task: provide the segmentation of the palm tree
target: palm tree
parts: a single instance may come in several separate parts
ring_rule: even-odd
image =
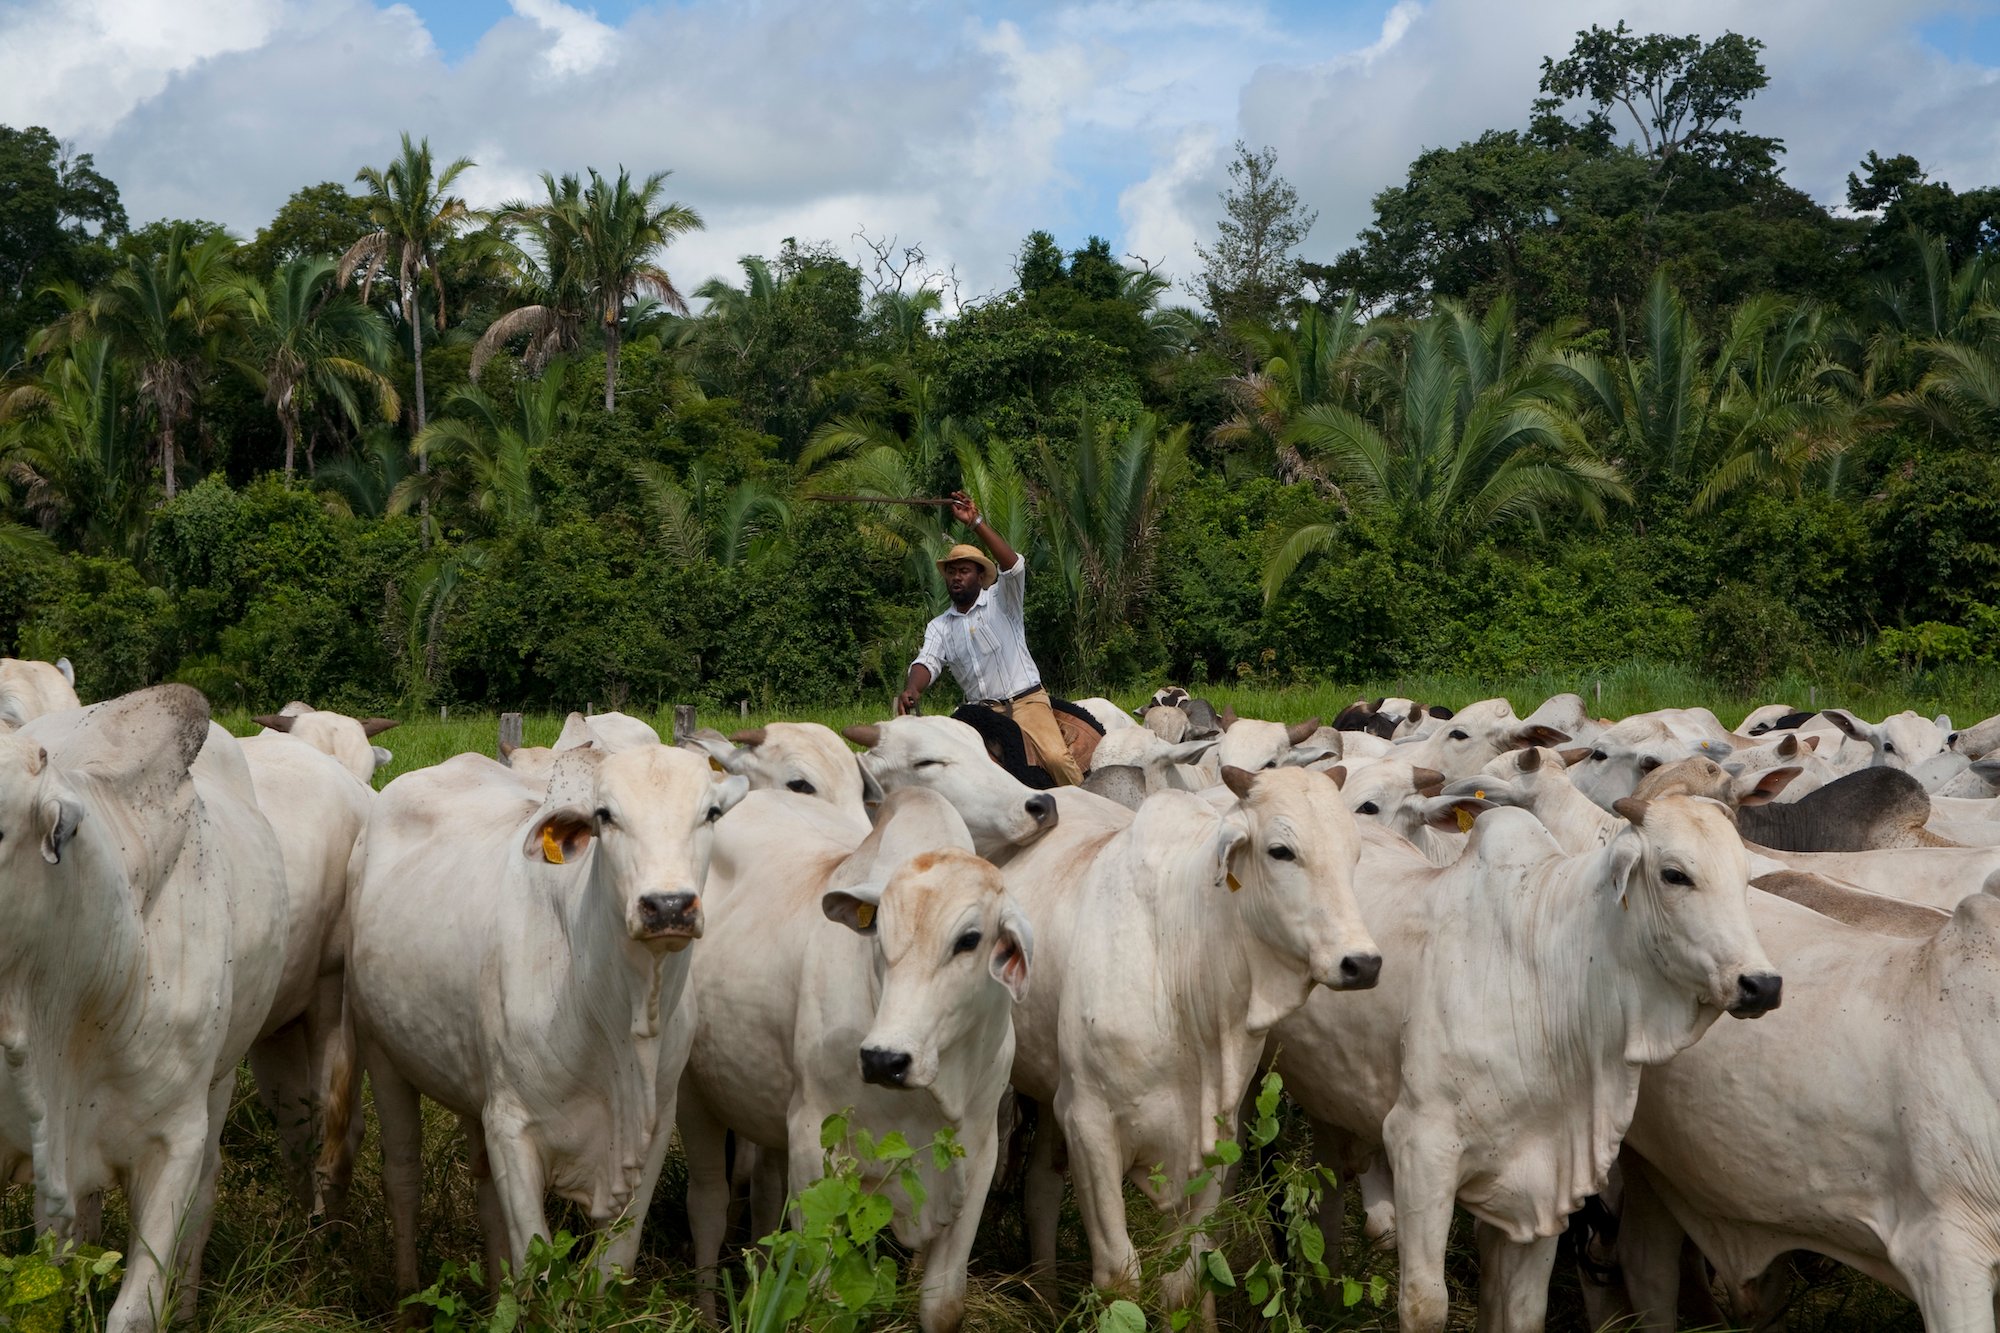
[[[1257,371],[1225,381],[1225,388],[1237,405],[1236,414],[1215,428],[1210,437],[1215,443],[1239,448],[1250,447],[1269,459],[1282,481],[1310,480],[1330,485],[1287,438],[1287,431],[1296,415],[1305,408],[1332,404],[1359,408],[1360,379],[1364,366],[1363,357],[1388,326],[1360,318],[1356,298],[1350,295],[1339,309],[1331,314],[1311,306],[1303,311],[1294,329],[1259,332],[1256,341],[1263,362]]]
[[[144,549],[149,509],[145,471],[146,447],[139,430],[140,413],[129,381],[107,337],[86,333],[43,362],[38,377],[0,395],[0,454],[8,481],[21,488],[20,500],[44,532],[59,534],[67,547],[136,558]],[[0,541],[16,535],[16,524],[0,525]]]
[[[244,368],[277,413],[285,440],[285,479],[291,484],[302,418],[320,400],[335,405],[358,431],[364,414],[356,391],[371,394],[381,415],[393,419],[399,409],[398,395],[382,368],[387,364],[390,343],[378,314],[336,291],[334,262],[323,258],[303,257],[280,264],[268,285],[250,279],[243,284],[249,310]]]
[[[557,426],[567,363],[553,361],[539,380],[523,379],[516,384],[513,410],[471,383],[455,389],[447,401],[444,414],[412,442],[412,451],[421,459],[435,457],[440,465],[435,474],[406,478],[391,497],[391,512],[406,512],[415,499],[459,499],[471,524],[489,531],[504,532],[539,522],[541,512],[531,473],[534,457],[552,440]]]
[[[705,226],[699,214],[685,205],[662,200],[661,195],[668,172],[653,172],[635,187],[623,166],[609,185],[594,169],[584,195],[582,267],[605,341],[606,369],[604,408],[607,414],[614,409],[623,310],[637,296],[648,296],[681,314],[688,306],[664,268],[654,262],[654,256],[680,236]]]
[[[1404,326],[1403,333],[1371,351],[1361,388],[1361,409],[1330,402],[1303,408],[1286,428],[1285,438],[1339,487],[1352,510],[1398,526],[1407,538],[1446,560],[1498,525],[1523,518],[1538,525],[1553,510],[1568,510],[1598,522],[1608,501],[1630,499],[1618,470],[1593,454],[1574,415],[1574,390],[1555,357],[1561,330],[1522,345],[1514,332],[1511,304],[1501,300],[1483,320],[1442,300],[1436,314]],[[1308,522],[1280,535],[1265,566],[1264,589],[1268,601],[1305,558],[1331,545],[1337,530],[1329,523]]]
[[[1061,454],[1043,442],[1038,448],[1045,486],[1037,491],[1035,511],[1052,568],[1067,593],[1072,665],[1079,679],[1091,679],[1116,628],[1139,616],[1153,587],[1160,526],[1167,499],[1187,475],[1187,426],[1163,430],[1155,416],[1142,414],[1122,433],[1100,425],[1093,414],[1085,412],[1073,449]]]
[[[397,491],[412,474],[412,460],[398,432],[383,424],[364,431],[362,448],[347,456],[317,465],[312,479],[326,488],[325,505],[331,512],[378,519],[393,512],[393,501]]]
[[[435,290],[437,329],[445,329],[447,304],[437,260],[444,243],[475,216],[464,200],[450,192],[460,176],[475,164],[463,156],[437,172],[427,138],[414,145],[407,132],[403,133],[399,157],[385,168],[363,167],[355,179],[367,186],[368,214],[378,229],[356,242],[340,260],[339,277],[343,284],[359,274],[363,283],[362,300],[366,305],[377,275],[395,272],[398,308],[411,333],[415,430],[420,435],[427,424],[420,289],[427,274]]]
[[[163,252],[149,258],[134,257],[88,299],[73,287],[60,289],[70,313],[38,339],[37,350],[48,350],[93,331],[105,335],[115,355],[137,370],[136,390],[151,409],[157,429],[166,499],[177,495],[177,433],[189,415],[225,334],[235,329],[246,309],[242,289],[227,265],[235,243],[218,232],[198,238],[188,227],[173,228]]]
[[[692,563],[710,559],[720,568],[759,563],[784,543],[791,523],[791,508],[780,496],[755,479],[744,479],[726,490],[711,484],[704,463],[693,464],[685,487],[676,482],[668,470],[654,463],[634,462],[630,471],[655,519],[660,548],[681,561]]]
[[[542,172],[546,200],[535,205],[520,200],[502,205],[495,217],[502,226],[523,231],[525,244],[511,240],[503,249],[517,285],[536,298],[494,321],[474,345],[469,370],[475,381],[488,360],[501,346],[525,334],[528,339],[520,360],[529,373],[538,375],[551,358],[579,351],[589,297],[582,262],[584,213],[581,182],[574,174],[558,177]]]

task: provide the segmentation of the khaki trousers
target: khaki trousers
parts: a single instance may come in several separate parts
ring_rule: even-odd
[[[1023,733],[1028,761],[1043,768],[1058,785],[1080,785],[1082,777],[1065,741],[1045,690],[1038,690],[1022,699],[987,705],[1014,721]]]

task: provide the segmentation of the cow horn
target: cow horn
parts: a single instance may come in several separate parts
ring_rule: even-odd
[[[852,743],[867,749],[872,749],[879,744],[881,736],[880,724],[857,724],[842,729],[842,736]]]
[[[1331,768],[1323,770],[1328,778],[1333,781],[1336,788],[1343,788],[1348,776],[1348,769],[1343,765],[1337,765]]]
[[[1238,799],[1247,799],[1255,778],[1254,773],[1235,766],[1224,766],[1221,770],[1222,781]]]
[[[1797,755],[1799,747],[1799,740],[1796,733],[1789,733],[1776,745],[1776,753],[1781,757],[1791,758]]]
[[[1649,802],[1635,797],[1625,797],[1613,802],[1613,810],[1635,827],[1642,826],[1644,818],[1649,808]]]
[[[1239,720],[1233,706],[1226,704],[1219,715],[1218,720],[1222,730],[1226,731]]]
[[[1420,794],[1430,797],[1441,794],[1445,778],[1442,772],[1421,766],[1412,768],[1413,788]]]
[[[253,719],[260,725],[271,730],[289,733],[295,718],[289,715],[281,714],[259,715]]]
[[[1543,752],[1541,748],[1531,746],[1517,752],[1517,770],[1524,772],[1535,772],[1541,768]]]
[[[1558,754],[1563,760],[1566,766],[1575,766],[1589,756],[1592,752],[1590,746],[1576,746],[1559,750]]]
[[[759,746],[767,740],[767,728],[759,727],[732,733],[729,738],[734,743],[752,748]]]
[[[1288,742],[1293,745],[1301,745],[1318,731],[1322,721],[1317,714],[1306,720],[1286,727]]]
[[[362,720],[361,724],[367,737],[371,738],[381,733],[399,726],[398,720],[377,717],[373,717]]]

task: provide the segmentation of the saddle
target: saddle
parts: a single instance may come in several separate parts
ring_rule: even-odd
[[[960,706],[950,715],[979,731],[990,758],[1032,789],[1045,791],[1055,785],[1046,770],[1029,760],[1027,741],[1018,725],[1010,718],[990,709],[969,704]],[[1069,701],[1051,697],[1051,708],[1068,749],[1080,772],[1087,773],[1104,730],[1089,713]]]

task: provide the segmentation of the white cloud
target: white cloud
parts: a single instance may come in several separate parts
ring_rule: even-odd
[[[1370,196],[1399,179],[1418,151],[1524,122],[1542,57],[1566,49],[1576,29],[1609,17],[1601,1],[1361,0],[1343,10],[1204,0],[1074,0],[986,19],[909,0],[697,0],[639,8],[614,27],[577,0],[516,0],[459,61],[446,61],[411,7],[347,0],[16,0],[0,12],[0,123],[45,125],[78,141],[120,185],[133,218],[206,217],[249,234],[296,188],[390,159],[400,130],[428,136],[439,155],[476,158],[464,190],[481,204],[539,191],[538,171],[674,169],[669,193],[705,213],[710,229],[678,243],[667,262],[688,288],[789,236],[846,243],[857,228],[923,243],[934,261],[957,264],[969,296],[1007,285],[1011,255],[1028,229],[1046,225],[1071,245],[1089,228],[1187,278],[1196,240],[1211,233],[1231,142],[1275,145],[1281,170],[1321,214],[1307,253],[1330,259],[1370,217]],[[1715,33],[1732,26],[1765,38],[1773,85],[1751,105],[1747,127],[1787,138],[1789,178],[1828,202],[1865,150],[1908,151],[1957,185],[1990,184],[2000,151],[2000,89],[1994,71],[1930,50],[1911,31],[1958,0],[1771,0],[1749,13],[1733,0],[1635,0],[1620,11],[1639,29]]]

